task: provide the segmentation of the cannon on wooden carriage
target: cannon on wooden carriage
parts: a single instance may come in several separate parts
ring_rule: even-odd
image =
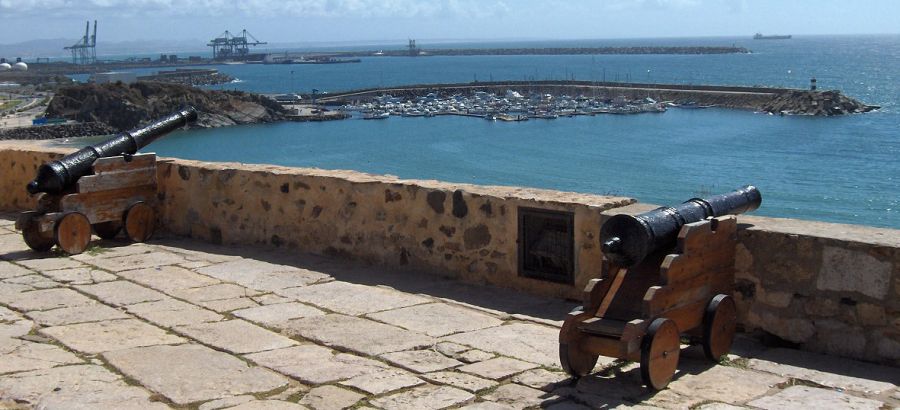
[[[663,207],[638,215],[615,215],[601,227],[600,243],[604,256],[600,277],[591,280],[585,289],[583,306],[570,313],[560,330],[560,358],[563,368],[576,378],[592,372],[600,355],[639,362],[642,379],[647,386],[657,390],[665,388],[675,373],[679,358],[682,335],[689,335],[702,344],[705,355],[716,362],[730,350],[736,327],[736,306],[731,296],[734,280],[734,262],[737,226],[735,215],[757,209],[761,202],[760,192],[751,185],[736,191],[703,199],[694,198],[676,207]]]
[[[34,251],[47,251],[56,245],[69,254],[82,253],[89,244],[92,231],[105,240],[114,237],[123,229],[128,237],[135,242],[144,242],[153,234],[156,218],[154,207],[157,191],[156,155],[151,153],[136,155],[137,151],[166,134],[197,119],[197,111],[191,107],[187,107],[147,126],[121,133],[99,144],[86,147],[62,158],[42,165],[38,170],[36,178],[25,187],[29,193],[37,196],[37,209],[20,214],[15,227],[22,231],[25,242]]]

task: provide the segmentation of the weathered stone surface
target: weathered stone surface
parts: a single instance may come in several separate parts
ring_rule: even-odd
[[[477,349],[471,349],[454,355],[453,357],[465,363],[475,363],[488,360],[496,357],[496,354],[487,352]]]
[[[180,289],[169,292],[172,296],[195,303],[228,299],[241,298],[248,298],[257,295],[259,292],[247,288],[232,284],[223,283],[209,286],[185,289]]]
[[[19,276],[6,279],[2,281],[2,283],[27,285],[35,289],[46,289],[60,287],[60,283],[56,282],[38,274],[31,274],[29,275]]]
[[[463,363],[445,356],[432,350],[415,350],[389,353],[380,356],[384,359],[393,364],[413,371],[419,373],[425,373],[432,372],[462,365]]]
[[[93,295],[106,303],[118,306],[122,306],[145,302],[163,300],[169,298],[164,294],[159,292],[127,281],[113,281],[90,285],[80,285],[76,286],[77,289],[89,294]]]
[[[422,380],[405,371],[390,369],[362,375],[340,382],[343,385],[353,387],[374,395],[378,395],[424,384]]]
[[[435,386],[423,386],[392,395],[375,399],[370,402],[377,407],[389,409],[409,409],[432,410],[443,409],[448,407],[461,405],[474,400],[475,396],[471,393],[458,389],[446,386],[437,387]]]
[[[494,387],[498,385],[496,381],[485,379],[464,373],[447,371],[435,372],[422,375],[423,378],[433,383],[452,386],[458,388],[474,393]]]
[[[280,400],[254,400],[233,407],[229,407],[230,410],[305,410],[308,408],[298,404]]]
[[[298,403],[315,410],[340,410],[354,406],[358,402],[366,396],[356,393],[349,390],[334,386],[330,386],[313,387]]]
[[[168,409],[165,404],[152,402],[148,391],[137,387],[128,386],[121,377],[99,366],[91,365],[78,365],[76,366],[63,366],[41,370],[11,374],[0,377],[0,394],[5,398],[13,399],[21,405],[43,409],[83,409],[87,410],[104,408],[115,409]]]
[[[837,408],[859,410],[865,409],[870,410],[876,410],[882,408],[883,402],[857,397],[837,391],[803,386],[792,386],[774,395],[761,398],[748,403],[751,406],[768,410],[782,410],[802,408],[819,409]]]
[[[163,292],[167,292],[179,289],[183,289],[208,286],[220,283],[219,280],[195,273],[187,269],[176,266],[161,266],[152,268],[124,271],[118,274],[122,277]]]
[[[726,366],[714,366],[695,374],[687,373],[672,381],[668,386],[671,391],[687,396],[698,397],[709,400],[724,402],[743,402],[764,395],[774,386],[785,381],[785,378],[773,375],[748,371]]]
[[[277,295],[273,294],[264,294],[251,298],[256,302],[262,305],[270,305],[287,303],[294,301],[292,299]]]
[[[487,401],[483,401],[467,405],[459,408],[462,410],[516,410],[515,408],[510,406],[493,402]]]
[[[558,342],[559,330],[551,327],[527,323],[516,323],[507,325],[453,335],[443,338],[445,340],[462,344],[539,364],[545,366],[559,368],[558,352],[559,346]]]
[[[565,385],[571,384],[575,381],[569,375],[563,372],[553,372],[543,369],[533,369],[517,375],[512,378],[512,382],[549,392]]]
[[[407,307],[367,315],[373,319],[435,337],[443,336],[454,333],[475,330],[502,325],[502,321],[486,314],[463,308],[443,303],[434,303]]]
[[[161,326],[170,328],[176,326],[218,321],[224,319],[222,315],[196,306],[191,304],[173,299],[168,299],[160,301],[142,303],[127,306],[126,309],[131,313]]]
[[[365,319],[335,314],[292,320],[283,325],[284,333],[318,341],[327,345],[371,355],[378,355],[386,353],[414,349],[434,345],[434,339],[429,337]]]
[[[445,342],[441,342],[435,345],[435,350],[438,352],[447,356],[453,357],[458,354],[466,351],[471,349],[471,347],[458,344],[459,343]]]
[[[34,274],[34,272],[21,266],[8,262],[4,261],[0,261],[0,279],[5,279],[22,276]],[[27,262],[27,260],[19,262]]]
[[[78,357],[52,344],[36,343],[28,341],[10,338],[0,338],[0,374],[7,373],[50,368],[61,365],[83,363]],[[1,389],[0,397],[4,396]]]
[[[110,364],[148,388],[161,394],[180,405],[230,396],[271,391],[288,384],[288,379],[259,367],[250,367],[244,362],[227,354],[198,345],[187,344],[175,346],[157,346],[136,348],[105,353],[104,356]]]
[[[777,336],[789,341],[797,343],[802,343],[811,339],[816,334],[816,328],[811,319],[803,317],[785,317],[784,312],[777,312],[766,309],[755,304],[747,314],[747,321]]]
[[[520,372],[538,367],[538,365],[517,360],[505,357],[500,357],[460,367],[459,370],[468,373],[474,374],[488,379],[499,380]]]
[[[11,322],[21,320],[23,319],[23,316],[16,312],[6,308],[0,305],[0,322]]]
[[[283,348],[295,345],[296,342],[288,338],[242,320],[230,320],[216,322],[195,324],[177,327],[176,331],[201,342],[234,353],[243,354]]]
[[[246,355],[246,358],[258,364],[288,375],[308,384],[321,384],[346,379],[387,369],[388,366],[380,362],[344,353],[339,353],[324,347],[310,344]]]
[[[817,284],[817,289],[848,292],[858,292],[881,301],[886,296],[890,288],[892,264],[889,260],[882,261],[862,251],[856,251],[843,248],[825,246],[822,255],[823,261],[821,270],[818,277]]]
[[[352,315],[358,315],[409,306],[424,303],[430,301],[425,298],[400,292],[390,289],[352,284],[344,282],[335,281],[327,283],[297,288],[292,288],[274,291],[279,295],[292,298],[337,312]]]
[[[221,313],[231,312],[236,310],[252,308],[260,306],[250,297],[242,297],[238,298],[222,299],[209,301],[199,302],[200,305],[214,311]]]
[[[58,340],[71,349],[92,354],[128,348],[165,344],[184,343],[185,339],[166,333],[162,330],[135,319],[118,320],[50,327],[41,329],[40,333]]]
[[[47,257],[43,258],[26,259],[16,262],[19,264],[33,270],[42,272],[52,270],[69,269],[83,267],[84,264],[76,260],[65,257]],[[5,262],[0,262],[0,272],[3,272],[5,268],[3,264]],[[3,278],[3,273],[0,273],[0,278]]]
[[[224,281],[233,282],[252,289],[271,291],[293,287],[304,286],[330,279],[330,276],[321,273],[284,265],[277,265],[266,262],[250,259],[239,259],[198,269],[197,272],[220,279]]]
[[[323,311],[301,303],[295,302],[282,303],[238,310],[231,312],[236,316],[248,320],[270,326],[274,326],[280,323],[293,319],[315,316],[324,315]]]
[[[99,303],[64,308],[42,311],[32,311],[26,315],[41,325],[49,326],[53,326],[118,319],[125,319],[130,317],[121,311]]]
[[[481,397],[486,400],[503,404],[508,405],[514,408],[523,408],[535,406],[545,407],[555,402],[562,400],[562,398],[551,393],[547,393],[536,389],[511,383],[503,385],[492,392]]]
[[[0,323],[0,339],[13,338],[22,337],[30,333],[34,325],[33,321],[27,320],[19,320],[11,323]]]
[[[894,383],[900,380],[900,369],[859,362],[830,356],[788,349],[779,348],[766,351],[757,358],[749,361],[750,368],[782,376],[811,381],[820,385],[865,393],[879,394],[895,387]]]
[[[113,281],[119,278],[107,272],[90,267],[76,268],[44,271],[41,273],[61,283],[82,284],[91,284],[103,282]]]
[[[28,292],[12,293],[6,295],[0,299],[9,305],[15,308],[23,311],[46,310],[92,304],[97,303],[89,298],[70,289],[59,288],[57,289],[37,290]]]
[[[73,258],[85,261],[102,269],[113,272],[118,272],[137,269],[152,268],[159,266],[172,265],[179,263],[185,262],[184,258],[169,252],[151,251],[151,252],[131,254],[126,256],[114,257],[104,252],[95,257],[78,255]],[[135,250],[140,252],[140,247]],[[115,248],[118,250],[122,248]]]
[[[256,398],[250,395],[242,395],[238,396],[228,397],[225,398],[209,401],[199,406],[198,410],[215,410],[228,408],[248,402],[257,400]]]

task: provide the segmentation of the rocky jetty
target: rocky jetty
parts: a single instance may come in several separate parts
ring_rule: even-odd
[[[345,52],[340,54],[344,56],[422,56],[426,55],[439,56],[468,56],[491,55],[655,55],[664,54],[687,55],[720,54],[745,54],[751,51],[743,47],[713,46],[636,46],[634,47],[565,47],[543,48],[477,48],[455,49],[437,49],[417,50],[412,55],[408,49],[353,52]]]
[[[795,115],[830,116],[869,112],[879,107],[867,105],[855,99],[845,96],[838,91],[820,91],[796,90],[779,94],[761,107],[760,111],[774,114]]]
[[[91,122],[87,123],[78,123],[12,128],[0,130],[0,140],[14,139],[15,140],[40,140],[64,138],[69,138],[96,135],[107,135],[116,133],[118,130],[110,125],[100,122]]]
[[[84,84],[60,88],[49,104],[46,116],[69,119],[84,123],[104,123],[119,131],[124,131],[168,114],[186,104],[194,106],[200,115],[193,127],[208,128],[242,124],[271,122],[285,119],[285,111],[279,104],[265,96],[237,91],[210,91],[184,85],[147,82],[138,82],[131,84]]]

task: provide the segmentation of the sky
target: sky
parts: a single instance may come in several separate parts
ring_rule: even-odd
[[[592,39],[719,36],[747,36],[757,32],[769,34],[891,34],[900,32],[900,0],[566,0],[196,0],[0,0],[0,45],[40,39],[77,39],[83,34],[85,20],[99,20],[98,43],[149,40],[187,40],[204,42],[227,30],[238,32],[245,28],[258,39],[272,43],[358,43],[414,38],[420,41],[437,40],[540,39]]]

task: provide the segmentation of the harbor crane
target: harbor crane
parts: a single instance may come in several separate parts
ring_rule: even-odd
[[[245,59],[249,54],[249,46],[265,45],[268,42],[262,42],[258,40],[244,28],[239,36],[232,34],[227,30],[212,40],[206,45],[213,48],[213,59],[217,60],[234,59]]]
[[[80,64],[84,65],[96,63],[96,51],[95,51],[97,31],[97,21],[94,19],[94,25],[93,34],[89,36],[90,21],[87,21],[84,35],[78,42],[71,46],[64,47],[65,50],[70,50],[72,54],[73,64]]]

